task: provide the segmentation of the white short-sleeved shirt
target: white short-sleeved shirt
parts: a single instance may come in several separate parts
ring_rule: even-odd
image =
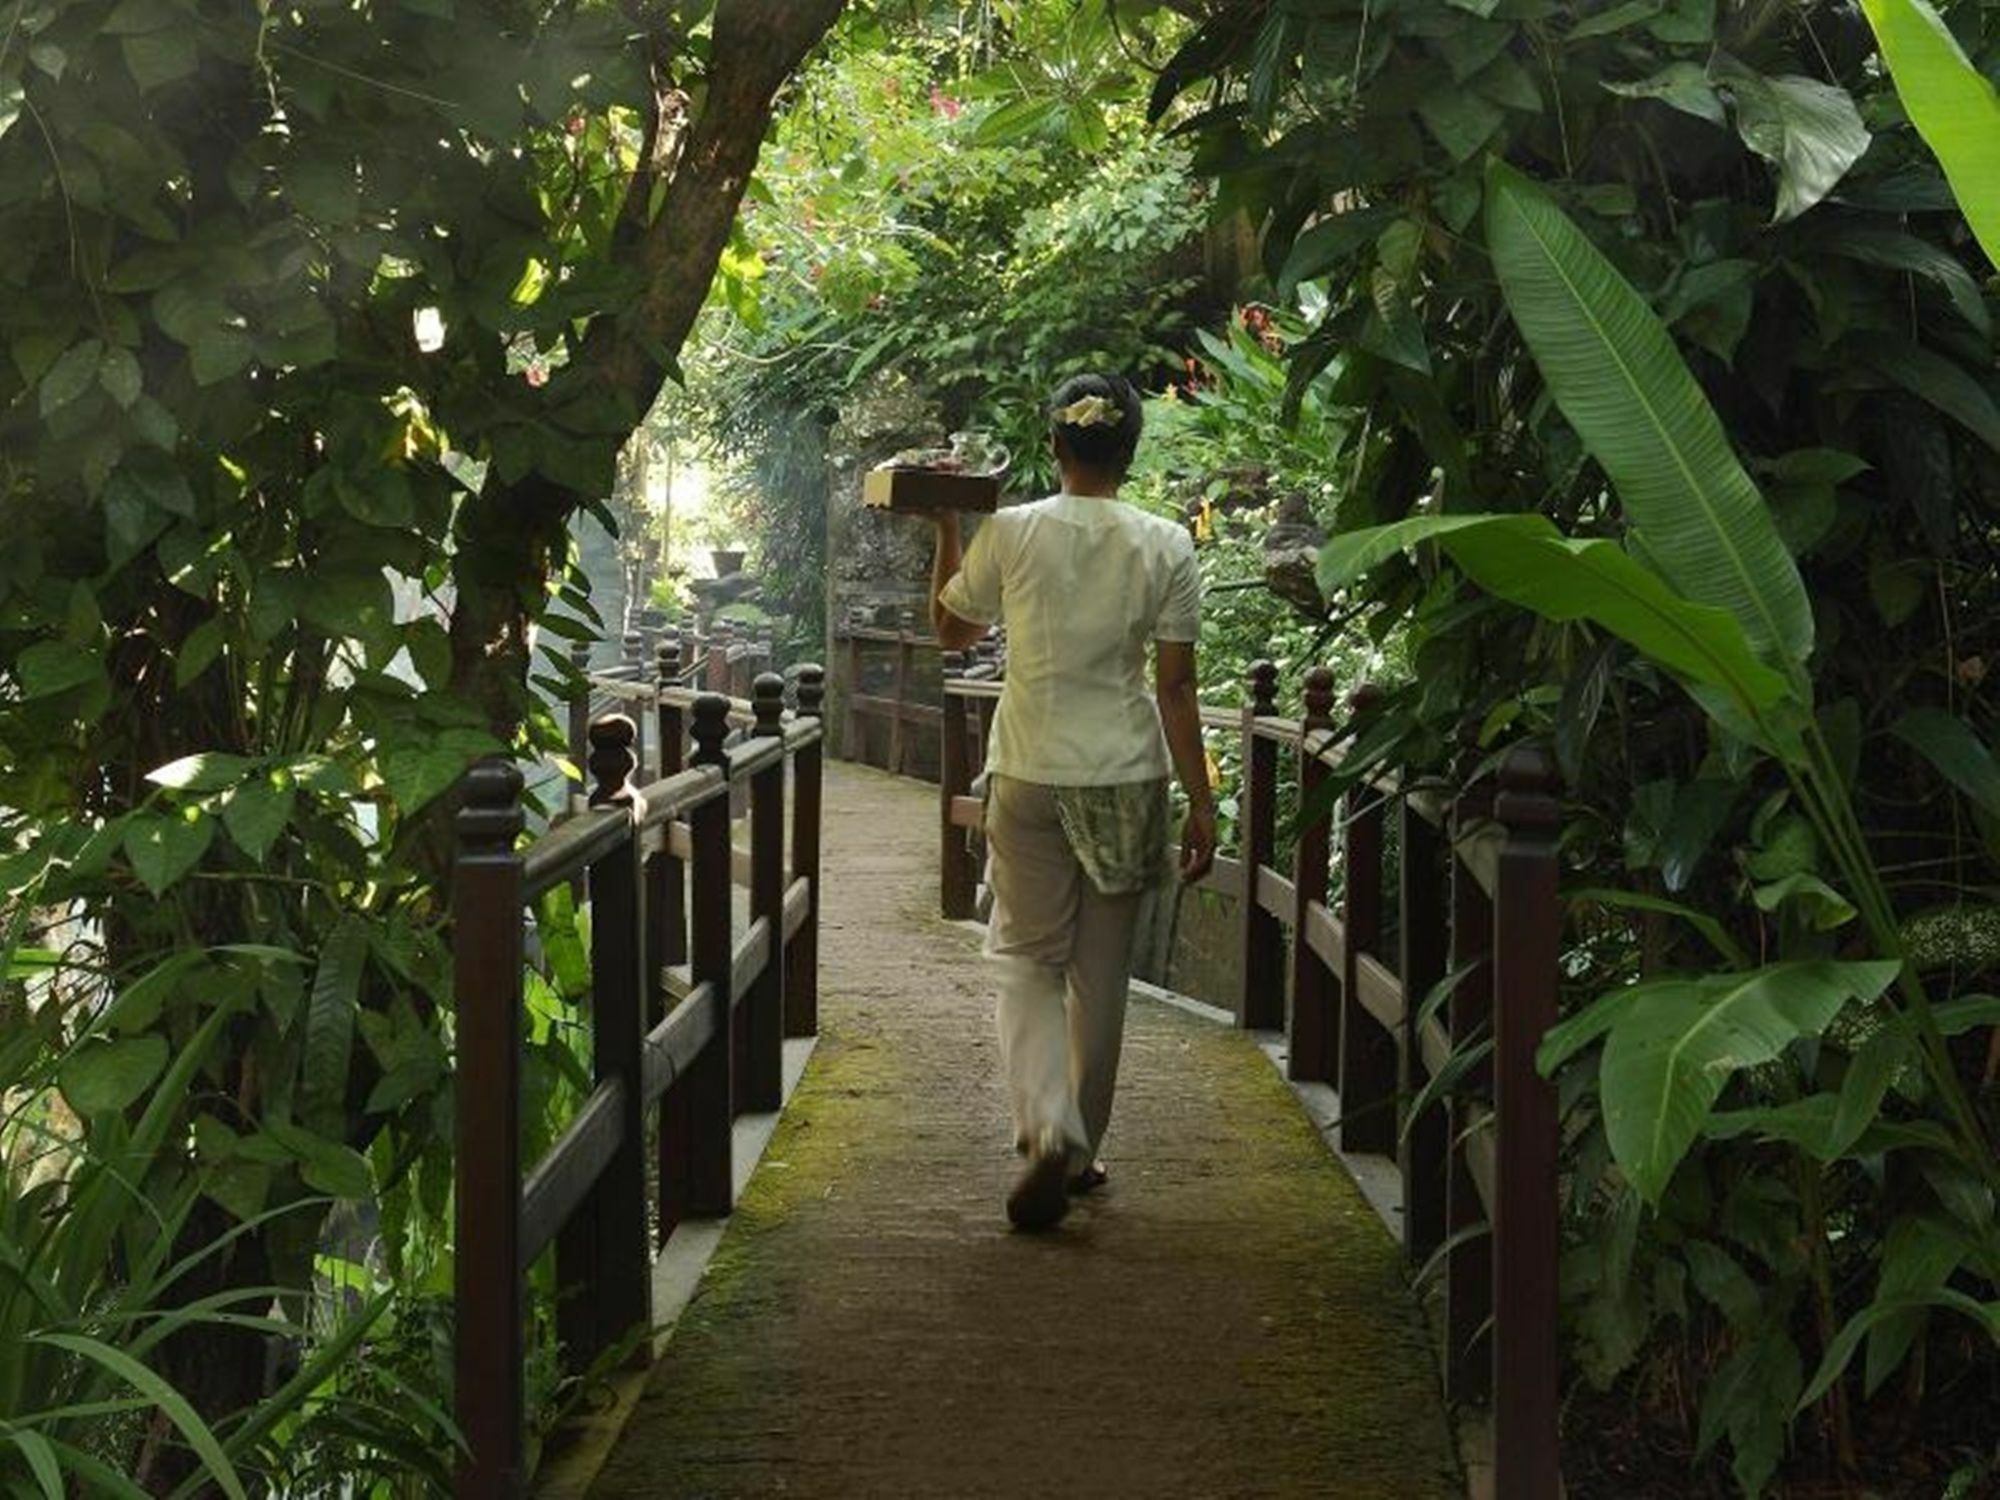
[[[1154,697],[1145,676],[1147,648],[1152,641],[1194,642],[1199,634],[1200,584],[1192,540],[1183,527],[1114,499],[1061,494],[995,513],[981,526],[939,598],[952,614],[975,624],[1007,623],[1008,647],[1005,684],[995,721],[987,769],[999,774],[1053,786],[1109,785],[1167,776],[1171,765]]]

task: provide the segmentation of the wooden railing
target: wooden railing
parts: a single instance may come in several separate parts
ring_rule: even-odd
[[[455,1405],[464,1442],[456,1495],[487,1500],[524,1493],[526,1272],[551,1243],[562,1288],[556,1327],[565,1369],[580,1371],[634,1335],[642,1359],[651,1317],[652,1211],[662,1243],[683,1221],[727,1215],[733,1207],[732,1125],[738,1113],[775,1111],[782,1103],[784,1038],[816,1032],[823,673],[811,666],[799,672],[798,712],[786,721],[782,678],[760,676],[749,702],[672,686],[643,689],[657,726],[655,774],[641,786],[640,725],[621,713],[588,723],[589,807],[522,846],[521,772],[497,760],[476,768],[466,783],[452,886],[457,1045]],[[578,882],[590,902],[592,1091],[550,1150],[524,1173],[520,1153],[526,911],[543,893]],[[748,786],[748,853],[733,850],[730,792]],[[748,885],[748,923],[736,931],[734,887]],[[657,1154],[658,1201],[648,1200],[647,1152]]]
[[[646,680],[664,654],[671,652],[675,661],[675,686],[700,688],[747,700],[757,677],[773,667],[775,647],[768,630],[750,630],[720,620],[705,632],[695,624],[664,622],[656,626],[634,626],[623,631],[619,661],[592,671],[592,646],[584,641],[571,644],[571,662],[578,673],[605,680]],[[572,699],[572,712],[590,712],[590,704],[581,699]]]
[[[872,764],[898,775],[911,775],[914,767],[930,764],[918,747],[940,736],[942,720],[935,692],[919,689],[920,662],[938,655],[942,674],[993,677],[999,670],[1001,645],[998,636],[990,637],[973,653],[942,652],[935,637],[917,631],[914,613],[906,610],[898,630],[851,626],[839,630],[834,643],[838,653],[836,693],[841,716],[840,752],[846,759]],[[870,659],[888,656],[889,680],[886,692],[862,693]],[[887,723],[887,740],[879,756],[871,753],[867,725]]]
[[[1352,698],[1345,732],[1336,731],[1331,672],[1318,667],[1306,676],[1302,720],[1277,715],[1278,670],[1265,661],[1252,668],[1248,708],[1203,710],[1207,728],[1240,735],[1239,858],[1220,858],[1201,886],[1237,900],[1241,975],[1232,1006],[1241,1027],[1285,1033],[1289,1077],[1337,1090],[1341,1150],[1394,1157],[1401,1175],[1403,1247],[1414,1266],[1443,1255],[1443,1368],[1453,1403],[1491,1402],[1495,1493],[1507,1500],[1555,1500],[1559,1493],[1557,1292],[1559,1127],[1554,1089],[1534,1068],[1535,1047],[1556,1018],[1560,931],[1556,846],[1558,810],[1552,765],[1540,751],[1521,748],[1504,757],[1494,790],[1368,779],[1331,802],[1325,786],[1377,704],[1371,689]],[[941,907],[946,918],[971,918],[978,904],[980,803],[972,791],[1002,684],[948,675],[942,700]],[[1288,873],[1277,864],[1280,777],[1293,765],[1300,817]],[[1391,818],[1398,846],[1393,894],[1384,875]],[[1427,1087],[1456,1058],[1454,1087]]]

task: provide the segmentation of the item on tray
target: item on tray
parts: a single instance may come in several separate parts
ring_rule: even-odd
[[[898,452],[864,477],[863,500],[868,507],[902,513],[919,513],[943,510],[989,512],[997,508],[1001,477],[1010,463],[1006,451],[983,432],[967,431],[952,434],[949,448],[915,448]]]

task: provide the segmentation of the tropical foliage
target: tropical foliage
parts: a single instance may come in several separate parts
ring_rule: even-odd
[[[1201,230],[1207,208],[1186,149],[1148,133],[1139,101],[1140,71],[1120,48],[1157,46],[1156,33],[1186,30],[1175,18],[1136,16],[1157,6],[1124,7],[1126,31],[1103,3],[934,8],[919,24],[887,30],[875,17],[855,16],[802,84],[767,153],[687,365],[687,401],[669,417],[676,434],[716,462],[743,535],[755,540],[777,609],[817,640],[823,602],[827,435],[845,410],[890,386],[930,403],[944,429],[985,428],[1012,454],[1013,482],[1025,489],[1050,478],[1039,405],[1063,376],[1108,363],[1159,384],[1180,372],[1202,290]]]
[[[1991,638],[2000,620],[2000,391],[1992,340],[2000,246],[2000,10],[1967,0],[1258,0],[1253,5],[1071,0],[527,5],[450,0],[264,8],[200,0],[17,0],[0,18],[0,453],[0,1489],[30,1493],[424,1493],[449,1471],[451,1020],[439,890],[450,788],[473,758],[553,747],[545,700],[572,687],[563,644],[600,628],[568,545],[572,519],[610,494],[621,449],[641,423],[717,463],[782,609],[818,639],[828,434],[859,403],[897,389],[1009,446],[1021,489],[1046,481],[1040,397],[1075,368],[1118,365],[1147,385],[1150,436],[1131,494],[1202,537],[1210,697],[1226,698],[1252,656],[1325,661],[1389,689],[1368,744],[1381,761],[1473,777],[1519,738],[1548,742],[1568,782],[1569,1007],[1542,1054],[1566,1101],[1571,1493],[1970,1492],[2000,1472],[2000,1167],[2000,789]],[[531,1153],[576,1105],[587,986],[581,914],[558,891],[539,910],[527,1078]],[[542,1329],[533,1384],[538,1421],[572,1400]]]
[[[635,21],[612,7],[410,3],[276,8],[169,0],[21,1],[0,17],[0,199],[9,245],[0,308],[0,958],[0,1203],[0,1489],[165,1494],[196,1486],[424,1485],[451,1467],[438,1311],[450,1283],[450,981],[439,937],[445,794],[481,754],[535,752],[552,730],[529,679],[536,626],[588,632],[591,610],[568,570],[569,518],[606,497],[620,445],[650,405],[708,285],[778,88],[841,6],[656,5]],[[538,1055],[560,1070],[575,1014],[552,999]],[[363,1335],[380,1356],[364,1377],[342,1363]],[[543,653],[543,687],[567,691],[562,659]]]
[[[1325,284],[1327,313],[1291,350],[1295,397],[1331,373],[1335,400],[1360,410],[1320,577],[1334,600],[1406,623],[1417,676],[1393,695],[1399,761],[1477,769],[1480,745],[1527,732],[1554,743],[1576,800],[1564,847],[1577,873],[1576,1013],[1544,1047],[1570,1101],[1573,1254],[1565,1268],[1580,1372],[1638,1404],[1696,1460],[1720,1449],[1742,1493],[1763,1494],[1781,1471],[1861,1474],[1878,1435],[1924,1429],[1943,1453],[1992,1416],[1995,1355],[1994,1129],[1984,887],[1992,864],[1982,642],[1993,605],[1992,508],[2000,496],[1989,270],[1971,236],[1990,205],[1991,88],[1966,58],[1997,55],[1986,10],[1959,6],[1956,32],[1914,3],[1870,8],[1901,95],[1878,68],[1866,20],[1836,6],[1411,6],[1384,14],[1289,5],[1218,17],[1167,68],[1155,106],[1216,79],[1195,130],[1225,189],[1265,221],[1266,266],[1281,288]],[[1572,1481],[1590,1483],[1603,1449],[1578,1437]],[[1973,1443],[1959,1484],[1994,1460]]]

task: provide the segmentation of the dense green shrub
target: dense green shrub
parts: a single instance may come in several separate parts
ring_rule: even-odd
[[[1988,1466],[1996,1393],[1991,1301],[1999,1281],[1987,949],[1964,943],[1921,973],[1899,962],[1908,924],[1987,903],[1996,851],[1983,645],[1994,624],[2000,421],[1993,376],[1991,272],[1943,175],[1878,61],[1867,18],[1846,5],[1276,4],[1218,13],[1163,70],[1157,108],[1201,85],[1192,135],[1221,195],[1259,220],[1274,296],[1322,285],[1326,311],[1291,351],[1295,395],[1332,376],[1330,402],[1356,414],[1341,443],[1324,578],[1340,610],[1360,608],[1404,631],[1415,673],[1390,698],[1396,763],[1476,772],[1490,746],[1527,736],[1553,746],[1570,787],[1564,847],[1577,890],[1572,982],[1582,1011],[1549,1049],[1569,1102],[1572,1253],[1565,1278],[1578,1373],[1613,1399],[1580,1398],[1569,1475],[1614,1493],[1602,1421],[1684,1452],[1708,1485],[1721,1452],[1740,1491],[1763,1494],[1784,1475],[1867,1474],[1883,1434],[1899,1433],[1942,1486],[1956,1459]],[[1991,151],[1975,72],[1936,67],[1969,149]],[[1990,69],[2000,53],[1991,7],[1957,5],[1949,16],[1968,52]],[[1943,29],[1903,6],[1936,62]]]

